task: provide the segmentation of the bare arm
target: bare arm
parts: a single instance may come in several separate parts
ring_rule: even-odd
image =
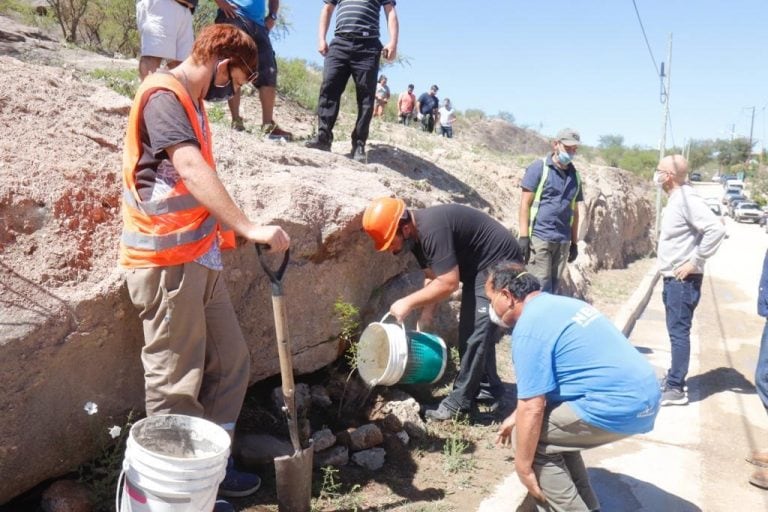
[[[326,39],[330,22],[335,6],[331,4],[324,4],[321,10],[318,29],[318,52],[324,57],[328,51],[328,45]]]
[[[268,13],[272,13],[277,14],[279,10],[280,6],[279,0],[269,0],[268,5]],[[265,18],[265,26],[268,30],[272,30],[276,22],[270,17]]]
[[[530,210],[534,197],[534,192],[523,189],[522,191],[521,198],[519,216],[519,231],[518,236],[520,237],[529,236],[529,228]]]
[[[389,43],[384,47],[385,53],[385,58],[390,61],[393,61],[396,57],[399,34],[399,24],[395,8],[390,3],[384,6],[385,13],[387,17],[387,21],[389,34]]]
[[[544,501],[544,497],[537,481],[533,468],[533,462],[541,431],[546,403],[545,395],[540,395],[535,397],[519,400],[516,415],[516,439],[515,468],[520,480],[534,497],[540,501]]]
[[[268,244],[275,251],[283,251],[288,248],[290,240],[287,234],[278,226],[260,226],[249,220],[244,213],[234,202],[217,175],[204,159],[198,147],[194,144],[182,143],[166,149],[170,159],[190,193],[204,207],[222,224],[233,230],[238,234],[254,242]]]
[[[393,303],[390,308],[390,312],[400,323],[404,320],[412,310],[418,308],[437,303],[450,296],[453,292],[459,288],[459,273],[458,266],[454,266],[452,269],[445,273],[430,279],[428,273],[425,286],[417,291],[406,296]]]

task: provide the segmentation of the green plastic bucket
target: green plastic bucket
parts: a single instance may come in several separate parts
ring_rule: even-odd
[[[447,363],[447,351],[444,341],[438,336],[428,333],[413,331],[406,331],[402,325],[383,322],[390,315],[386,314],[381,322],[370,323],[362,334],[358,346],[358,370],[362,379],[371,387],[378,385],[393,385],[399,383],[434,383],[442,377]]]
[[[408,345],[408,361],[403,374],[399,382],[404,384],[421,383],[436,383],[442,376],[447,364],[447,351],[445,343],[439,336],[430,333],[414,331],[407,331]]]

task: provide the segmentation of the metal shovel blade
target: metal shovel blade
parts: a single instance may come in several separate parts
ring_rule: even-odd
[[[310,512],[311,506],[311,491],[313,460],[313,448],[311,446],[305,449],[297,451],[292,455],[274,458],[278,507],[280,512]]]

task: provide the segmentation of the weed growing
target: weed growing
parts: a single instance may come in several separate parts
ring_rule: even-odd
[[[332,466],[324,466],[321,468],[322,478],[321,489],[311,508],[313,512],[318,512],[325,509],[336,510],[345,510],[356,512],[363,509],[363,498],[360,485],[356,484],[347,491],[343,491],[343,486],[339,478],[339,470]]]
[[[105,85],[117,93],[130,98],[134,97],[140,82],[137,71],[134,69],[127,70],[127,69],[96,69],[89,72],[89,76],[105,83]]]

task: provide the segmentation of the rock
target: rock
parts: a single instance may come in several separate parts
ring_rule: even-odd
[[[313,406],[322,408],[326,407],[330,407],[332,405],[332,401],[325,386],[319,385],[312,385],[310,389],[311,401]]]
[[[314,454],[313,461],[313,466],[317,468],[330,465],[331,466],[342,466],[348,464],[349,460],[349,452],[346,446],[337,445],[328,449]]]
[[[247,467],[266,465],[270,465],[276,457],[291,455],[294,451],[291,443],[270,435],[262,434],[249,434],[238,438],[235,444],[239,460]]]
[[[352,457],[352,461],[356,464],[369,470],[374,471],[379,469],[384,465],[386,452],[383,448],[371,448],[353,453]]]
[[[355,428],[347,429],[348,436],[348,447],[352,452],[364,450],[380,444],[383,442],[383,435],[379,427],[374,424],[368,424]]]
[[[322,429],[314,433],[311,438],[313,443],[313,447],[315,452],[319,452],[331,447],[336,443],[336,436],[332,433],[330,429]]]
[[[93,509],[90,499],[88,490],[84,484],[71,480],[58,480],[49,486],[43,494],[41,502],[41,506],[44,512],[91,512]]]
[[[419,439],[425,437],[427,432],[426,425],[419,415],[420,410],[420,406],[413,397],[402,401],[393,401],[385,403],[382,407],[382,412],[386,414],[392,414],[399,420],[402,425],[404,430],[408,433],[410,437]]]
[[[305,383],[296,383],[295,386],[294,399],[298,417],[304,417],[308,414],[311,403],[310,387]],[[281,413],[285,403],[283,394],[282,387],[275,387],[272,392],[272,400],[276,410]]]
[[[410,438],[406,431],[402,430],[402,431],[398,432],[395,434],[398,439],[404,444],[402,445],[408,445]]]

